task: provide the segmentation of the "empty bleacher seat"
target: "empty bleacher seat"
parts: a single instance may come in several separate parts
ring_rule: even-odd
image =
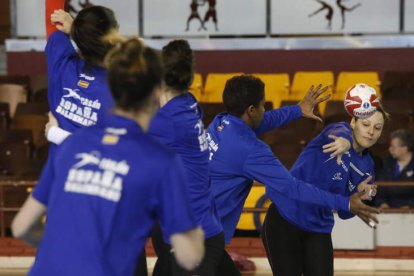
[[[9,129],[11,130],[7,130],[0,132],[0,143],[5,142],[12,142],[19,143],[30,146],[33,144],[33,135],[31,130],[29,129]]]
[[[5,102],[9,104],[10,108],[10,116],[13,117],[18,103],[25,102],[27,102],[27,92],[25,88],[21,85],[15,84],[0,84],[0,102]]]
[[[351,118],[351,117],[346,111],[344,107],[344,102],[341,100],[335,100],[331,101],[328,101],[325,108],[324,119],[325,126],[326,125],[338,122],[350,122]]]
[[[289,93],[290,83],[289,75],[286,73],[282,73],[278,74],[252,74],[259,78],[264,82],[265,86],[265,97],[266,101],[272,102],[273,108],[277,108],[281,106],[281,101],[288,98]]]
[[[42,88],[44,89],[36,90],[33,94],[31,100],[33,102],[43,102],[47,103],[48,101],[48,89],[46,88]]]
[[[332,99],[335,100],[344,100],[346,92],[354,85],[358,83],[364,83],[374,88],[381,99],[380,82],[378,73],[373,71],[368,71],[366,72],[340,72],[337,78],[336,84],[334,92]]]
[[[383,100],[393,100],[404,99],[408,101],[414,102],[414,71],[404,72],[391,71],[389,72],[385,72],[384,75],[381,88],[382,92],[382,96]]]
[[[37,147],[38,147],[46,143],[47,143],[44,132],[45,130],[45,126],[48,121],[48,117],[44,115],[40,115],[24,114],[26,115],[21,115],[17,116],[13,119],[12,126],[13,129],[28,129],[32,131],[33,139],[33,144]]]
[[[25,75],[7,75],[5,76],[0,76],[0,84],[15,84],[23,86],[26,91],[27,91],[27,95],[29,96],[31,92],[31,86],[30,77]]]
[[[398,99],[384,100],[382,102],[383,105],[385,110],[392,115],[393,114],[405,115],[413,117],[414,113],[414,101],[410,101],[406,99],[400,98],[402,99]]]
[[[21,143],[15,142],[2,142],[0,145],[0,171],[1,175],[6,176],[20,176],[25,175],[31,172],[30,167],[31,154],[30,147]]]
[[[49,107],[47,103],[39,103],[32,102],[28,103],[19,103],[16,108],[15,114],[15,118],[16,116],[32,114],[43,115],[47,116],[47,114],[49,111]]]
[[[200,100],[202,102],[213,102],[218,103],[222,102],[222,96],[227,80],[235,76],[241,75],[243,73],[211,73],[207,75],[207,76],[205,84],[204,91]]]
[[[194,95],[197,100],[198,102],[199,100],[200,102],[203,91],[203,83],[201,74],[197,73],[195,75],[194,73],[193,81],[190,87],[190,92]]]
[[[7,129],[9,124],[10,116],[10,109],[9,104],[4,102],[0,102],[0,131],[3,131]]]
[[[288,100],[301,100],[306,94],[309,90],[312,85],[315,87],[320,84],[330,87],[324,95],[333,94],[334,76],[333,72],[329,71],[297,71],[294,75]],[[324,102],[319,104],[319,111],[323,114],[325,108],[326,102]]]

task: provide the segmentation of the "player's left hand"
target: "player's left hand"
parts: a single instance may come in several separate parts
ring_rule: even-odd
[[[329,153],[331,152],[330,156],[331,158],[336,156],[337,158],[337,162],[338,166],[340,164],[342,159],[342,155],[350,149],[351,145],[350,141],[342,137],[339,137],[334,135],[330,135],[327,137],[334,140],[333,142],[323,145],[323,152],[325,153]]]
[[[360,196],[360,199],[363,200],[372,200],[372,198],[376,195],[377,191],[377,185],[367,183],[369,182],[369,180],[373,177],[369,177],[363,181],[357,186],[358,192],[363,192],[362,196]]]
[[[322,87],[322,84],[319,84],[315,89],[313,85],[312,85],[305,96],[298,104],[300,107],[302,111],[302,116],[305,117],[317,120],[321,122],[322,122],[322,118],[314,114],[314,109],[318,104],[327,100],[331,97],[331,94],[326,95],[322,97],[319,97],[328,90],[329,86]]]

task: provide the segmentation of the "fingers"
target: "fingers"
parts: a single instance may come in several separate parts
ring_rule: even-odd
[[[359,217],[364,218],[365,218],[366,222],[367,220],[369,224],[370,221],[372,221],[378,224],[378,220],[375,214],[370,213],[365,211],[361,211],[358,215]]]
[[[317,98],[316,100],[316,104],[318,104],[322,102],[326,101],[331,98],[332,95],[330,94],[327,95],[321,98]]]
[[[332,134],[328,135],[328,138],[330,138],[334,140],[337,140],[339,138],[335,135]]]
[[[363,220],[365,224],[366,224],[371,228],[376,228],[376,223],[373,219],[372,221],[369,217],[362,215],[357,216],[362,220]]]
[[[338,154],[336,160],[337,164],[340,165],[341,163],[342,158],[342,154]],[[336,153],[335,151],[334,154]]]
[[[322,123],[323,121],[324,120],[320,117],[314,114],[308,116],[307,117],[318,121]]]
[[[367,184],[372,180],[372,176],[370,176],[372,175],[368,176],[365,180],[360,183],[363,183]]]

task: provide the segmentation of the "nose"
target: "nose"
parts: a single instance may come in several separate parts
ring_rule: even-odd
[[[372,127],[371,126],[368,130],[368,134],[372,136],[374,133],[374,128]]]

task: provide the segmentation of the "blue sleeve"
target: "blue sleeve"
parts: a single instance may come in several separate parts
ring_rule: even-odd
[[[340,122],[342,123],[337,123],[331,124],[326,127],[322,130],[321,136],[323,137],[323,144],[329,143],[333,141],[332,139],[327,136],[332,135],[333,135],[347,139],[351,144],[351,146],[353,142],[352,133],[352,129],[351,129],[349,124],[348,123]]]
[[[49,198],[52,187],[53,180],[54,176],[53,166],[54,154],[49,154],[49,157],[46,164],[43,169],[40,177],[32,193],[32,196],[37,200],[46,206],[48,205]]]
[[[293,177],[288,171],[274,155],[267,146],[264,145],[260,147],[256,147],[248,157],[244,164],[244,171],[247,177],[259,181],[265,185],[269,196],[272,200],[271,192],[276,192],[281,193],[287,197],[298,201],[317,205],[336,210],[349,210],[349,199],[343,196],[334,194],[321,190],[310,184]]]
[[[163,175],[163,179],[157,193],[159,197],[158,200],[160,207],[158,210],[158,217],[166,236],[169,237],[174,234],[184,232],[196,228],[197,224],[193,216],[190,206],[189,199],[187,193],[185,171],[182,163],[178,156],[175,156],[168,165],[168,169]]]
[[[55,74],[60,73],[61,67],[68,59],[72,55],[76,54],[76,51],[72,44],[68,35],[60,31],[56,31],[51,34],[48,40],[45,50],[47,62],[49,77],[50,79]]]
[[[160,143],[164,145],[171,146],[175,145],[174,144],[174,127],[171,118],[167,118],[160,110],[151,122],[149,129],[148,134],[154,138]]]
[[[289,123],[294,120],[300,118],[302,114],[301,108],[297,105],[291,105],[293,106],[288,106],[273,110],[265,112],[264,117],[260,125],[257,129],[254,129],[255,133],[258,134],[264,133],[271,130],[282,126]]]

